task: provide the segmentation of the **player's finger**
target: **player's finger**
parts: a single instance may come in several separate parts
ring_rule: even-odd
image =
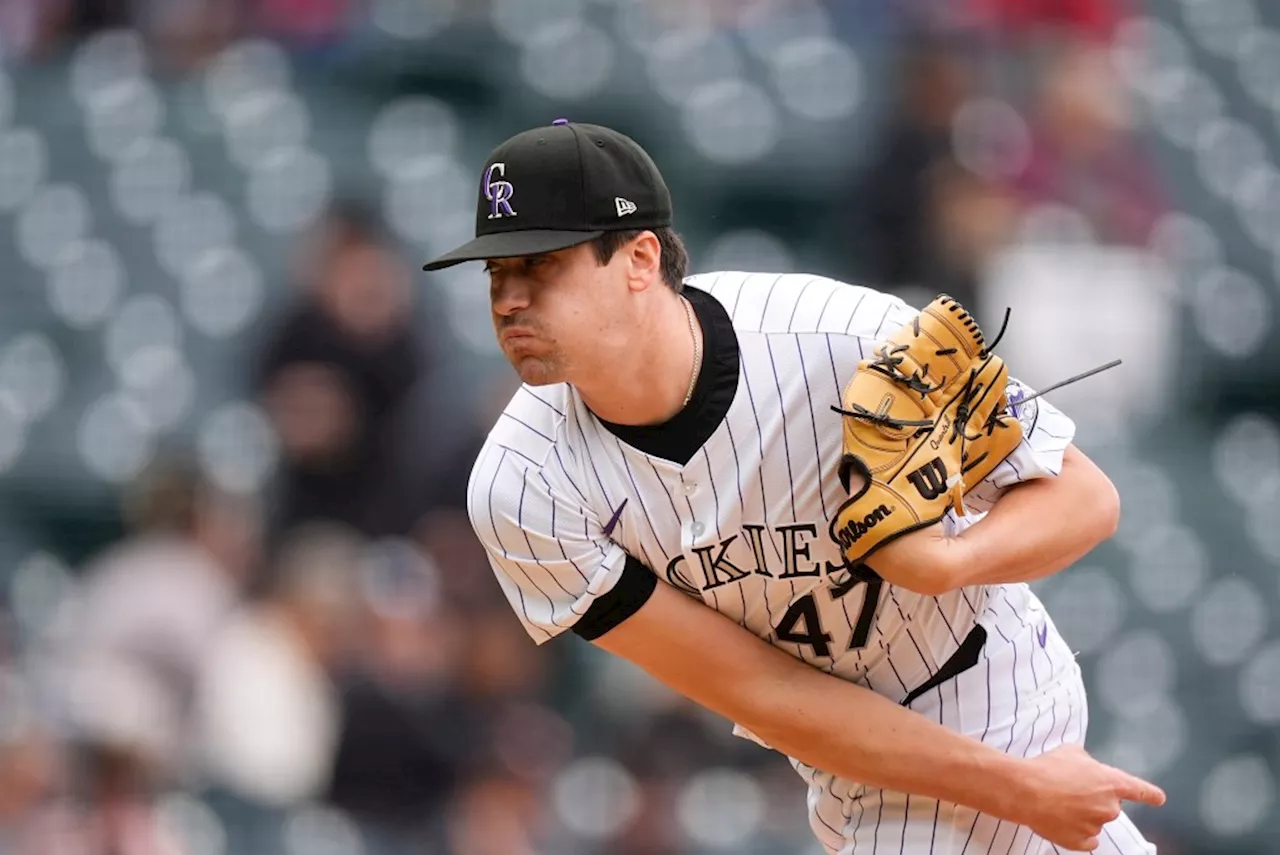
[[[1100,838],[1096,837],[1091,837],[1082,845],[1076,848],[1079,851],[1084,851],[1091,852],[1096,850],[1100,845]]]
[[[1165,803],[1166,795],[1162,789],[1149,782],[1131,775],[1120,770],[1115,770],[1117,775],[1116,788],[1116,795],[1124,801],[1138,802],[1157,807],[1161,806]]]

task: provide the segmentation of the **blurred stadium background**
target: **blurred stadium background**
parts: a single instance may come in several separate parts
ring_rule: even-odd
[[[536,651],[517,626],[469,532],[462,495],[474,451],[512,386],[511,372],[491,342],[485,283],[475,265],[426,276],[419,262],[470,235],[476,174],[489,148],[513,132],[563,116],[617,126],[649,148],[668,178],[696,269],[804,270],[891,289],[916,302],[947,289],[993,326],[1013,308],[1005,353],[1021,378],[1040,387],[1119,355],[1125,365],[1053,396],[1080,424],[1079,444],[1112,474],[1125,500],[1122,532],[1073,569],[1038,586],[1089,675],[1092,751],[1165,786],[1170,805],[1135,817],[1166,854],[1280,852],[1280,335],[1280,4],[1257,0],[0,0],[0,852],[39,855],[578,855],[813,854],[798,780],[784,762],[575,639]]]

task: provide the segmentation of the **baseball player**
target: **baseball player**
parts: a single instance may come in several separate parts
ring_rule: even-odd
[[[847,417],[837,411],[853,377],[877,362],[878,342],[937,320],[892,296],[819,276],[724,272],[687,276],[687,256],[673,226],[670,194],[653,160],[632,139],[604,127],[560,121],[515,135],[491,152],[479,184],[475,240],[424,265],[430,271],[466,261],[484,261],[490,278],[493,321],[501,348],[524,382],[498,420],[474,466],[468,493],[470,518],[510,604],[538,645],[569,632],[638,665],[667,686],[734,722],[736,733],[787,755],[807,786],[811,829],[827,852],[979,853],[1154,852],[1122,810],[1124,800],[1161,805],[1165,794],[1149,783],[1095,761],[1083,751],[1088,708],[1075,656],[1026,582],[1062,570],[1114,531],[1119,501],[1108,479],[1072,444],[1073,421],[1013,380],[1002,419],[1016,423],[1015,444],[944,514],[881,539],[896,518],[849,505],[859,477],[848,472]],[[909,474],[924,495],[943,495],[956,483],[939,465]],[[858,572],[857,543],[876,541],[874,572]],[[962,389],[958,421],[966,423],[978,384]],[[937,347],[938,362],[957,359],[957,347]]]

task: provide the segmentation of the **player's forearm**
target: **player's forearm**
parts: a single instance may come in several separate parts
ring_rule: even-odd
[[[1119,517],[1120,499],[1109,479],[1082,453],[1069,446],[1060,475],[1030,482],[1011,489],[997,501],[985,518],[956,537],[958,547],[950,587],[1032,581],[1065,569],[1114,533]]]
[[[944,727],[869,690],[833,678],[814,669],[789,669],[767,690],[756,696],[747,714],[757,719],[752,731],[778,751],[851,781],[960,804],[1006,819],[1014,819],[1026,776],[1025,762]]]
[[[752,731],[776,750],[847,779],[959,803],[1006,818],[1016,805],[1026,763],[947,729],[860,686],[832,677],[764,642],[734,622],[661,583],[641,609],[593,643],[638,665],[671,689]]]

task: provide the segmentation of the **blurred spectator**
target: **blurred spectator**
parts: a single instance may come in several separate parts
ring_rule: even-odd
[[[1034,103],[1031,107],[1032,151],[1029,161],[1015,179],[1016,189],[1026,207],[1047,203],[1069,206],[1085,216],[1100,243],[1115,245],[1146,246],[1153,226],[1164,210],[1163,195],[1147,154],[1140,149],[1132,133],[1132,121],[1125,88],[1117,77],[1106,49],[1077,41],[1064,44],[1045,61]]]
[[[82,583],[53,622],[50,654],[56,663],[59,696],[71,731],[95,740],[100,737],[131,744],[155,765],[155,773],[174,780],[186,774],[188,721],[197,674],[217,632],[234,607],[256,560],[257,533],[253,508],[214,489],[186,461],[158,461],[124,499],[125,538],[104,550],[84,567]]]
[[[475,775],[462,790],[449,818],[448,833],[453,855],[541,855],[542,851],[535,843],[547,820],[535,788],[509,774],[487,770]]]
[[[356,651],[340,682],[343,726],[326,799],[366,825],[396,851],[438,851],[443,845],[443,817],[477,736],[468,705],[455,688],[459,672],[469,669],[468,644],[462,618],[441,597],[438,568],[406,540],[377,544],[362,567],[361,577],[362,611]]]
[[[953,204],[965,204],[956,197],[964,192],[949,164],[952,144],[952,119],[957,109],[974,92],[975,72],[968,49],[959,41],[940,36],[920,34],[903,50],[897,86],[899,90],[875,157],[866,168],[864,185],[857,194],[859,254],[868,264],[867,273],[874,284],[898,292],[947,290],[961,302],[971,306],[975,297],[972,283],[953,274],[951,264],[956,254],[945,252],[943,243],[955,243],[955,233],[946,234]]]
[[[119,725],[122,717],[101,715],[91,723],[81,718],[70,743],[62,743],[48,721],[37,721],[40,710],[25,690],[19,674],[0,671],[0,714],[3,718],[3,730],[0,734],[0,851],[8,855],[189,855],[189,851],[161,818],[155,797],[164,781],[146,742]],[[118,695],[101,700],[119,714]]]
[[[935,266],[929,297],[940,290],[957,298],[986,324],[998,327],[1000,320],[985,306],[982,282],[987,266],[1009,240],[1016,225],[1016,199],[1000,181],[979,175],[949,159],[934,165],[927,177],[930,206],[931,251]]]
[[[74,849],[77,855],[190,855],[190,851],[167,826],[156,809],[155,796],[157,783],[151,775],[146,759],[128,747],[105,742],[95,742],[82,745],[81,756],[87,809],[79,827],[78,842]]]
[[[260,355],[255,381],[282,445],[282,457],[270,539],[298,524],[319,519],[342,523],[370,537],[404,533],[411,523],[397,499],[395,445],[390,441],[400,408],[426,368],[424,345],[413,324],[408,271],[386,242],[371,216],[357,206],[344,204],[335,208],[319,229],[314,247],[303,257],[301,294],[275,322]]]
[[[355,575],[365,542],[339,525],[312,523],[290,531],[284,541],[270,587],[262,600],[245,605],[230,619],[208,653],[198,689],[199,752],[212,785],[252,805],[285,808],[319,798],[328,785],[341,723],[340,703],[332,676],[350,652],[357,626],[358,599]]]

